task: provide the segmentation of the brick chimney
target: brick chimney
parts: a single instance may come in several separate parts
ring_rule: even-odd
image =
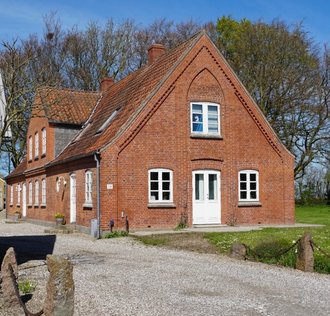
[[[105,77],[101,79],[100,86],[100,91],[103,92],[104,92],[110,88],[114,83],[114,79],[111,77]]]
[[[165,48],[163,45],[159,44],[152,44],[150,48],[148,50],[148,65],[150,65],[157,59],[162,55],[165,53]]]

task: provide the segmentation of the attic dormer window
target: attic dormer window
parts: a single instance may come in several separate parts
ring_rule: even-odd
[[[97,131],[96,134],[102,133],[110,124],[116,116],[118,114],[119,110],[120,109],[116,109],[109,117],[101,126]]]

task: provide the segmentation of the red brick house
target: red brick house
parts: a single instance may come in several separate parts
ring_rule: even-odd
[[[189,226],[200,224],[258,224],[281,223],[289,224],[294,222],[294,157],[282,144],[258,107],[218,50],[205,33],[201,32],[175,49],[167,51],[160,45],[153,45],[148,51],[149,63],[115,84],[109,77],[102,81],[100,93],[96,93],[46,88],[37,93],[34,112],[28,129],[27,158],[7,177],[8,189],[8,215],[19,209],[27,219],[45,221],[54,221],[54,213],[59,211],[65,214],[67,222],[82,228],[90,228],[91,219],[98,219],[102,230],[108,229],[108,223],[112,218],[117,228],[123,228],[127,217],[131,228],[174,228],[183,216],[187,219]]]

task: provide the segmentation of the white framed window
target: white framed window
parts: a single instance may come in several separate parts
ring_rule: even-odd
[[[168,169],[152,169],[148,171],[149,175],[149,203],[168,203],[173,202],[173,171]]]
[[[29,192],[28,199],[28,204],[31,205],[32,205],[33,201],[33,194],[32,181],[30,181],[28,187]]]
[[[17,205],[20,205],[21,198],[20,200],[21,194],[21,184],[17,184]]]
[[[89,170],[85,172],[85,204],[92,204],[92,171]]]
[[[42,192],[41,197],[41,204],[45,205],[46,203],[46,179],[44,179],[46,178],[42,179],[41,186],[42,190],[41,194]]]
[[[259,172],[254,170],[243,170],[239,172],[239,201],[246,202],[252,202],[259,201]]]
[[[46,144],[47,140],[46,133],[46,128],[43,128],[42,131],[42,155],[45,155],[46,153]]]
[[[39,155],[39,135],[37,131],[35,134],[35,157],[36,159]]]
[[[13,193],[14,189],[13,191],[13,185],[11,185],[10,188],[10,205],[13,205]]]
[[[191,102],[191,133],[195,134],[214,135],[220,135],[220,119],[219,121],[220,113],[220,108],[219,104],[217,104],[206,102]]]
[[[29,136],[28,148],[29,156],[29,160],[32,160],[33,154],[33,150],[32,146],[33,142],[32,140],[32,136]]]
[[[39,182],[37,179],[35,182],[35,203],[33,204],[38,205],[39,205]]]

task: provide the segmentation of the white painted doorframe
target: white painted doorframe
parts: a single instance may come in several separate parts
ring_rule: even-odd
[[[212,170],[195,170],[192,177],[193,189],[192,195],[193,199],[192,203],[193,207],[193,224],[221,224],[221,201],[220,178],[220,171]]]

